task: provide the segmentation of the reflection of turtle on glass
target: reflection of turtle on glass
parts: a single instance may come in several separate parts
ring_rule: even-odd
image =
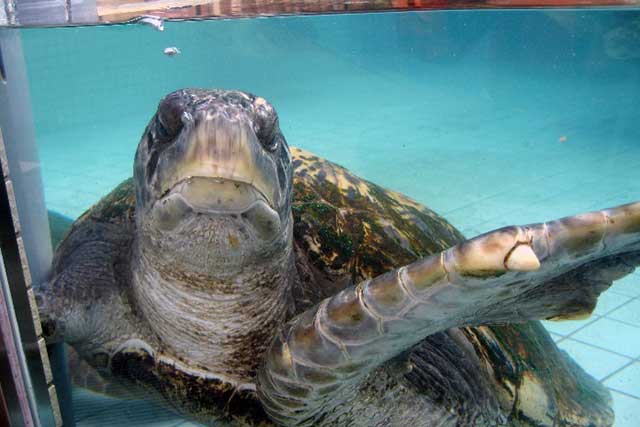
[[[640,203],[536,225],[501,229],[464,242],[461,234],[432,211],[401,195],[362,180],[337,165],[286,145],[275,111],[264,99],[236,91],[181,90],[165,97],[143,135],[136,154],[134,175],[77,220],[58,248],[49,283],[38,290],[44,324],[51,339],[63,339],[104,376],[130,380],[160,393],[166,401],[198,420],[235,425],[377,425],[452,426],[456,425],[577,426],[611,425],[613,418],[608,392],[559,350],[536,319],[562,319],[589,315],[600,293],[640,262]]]
[[[625,20],[623,24],[608,31],[604,37],[604,51],[609,57],[620,60],[637,60],[640,56],[640,18],[636,18],[629,20]]]

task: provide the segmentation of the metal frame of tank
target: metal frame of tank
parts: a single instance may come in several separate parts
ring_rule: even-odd
[[[227,0],[40,0],[0,0],[0,26],[50,26],[119,23],[144,19],[149,15],[165,19],[201,19],[290,15],[343,13],[449,9],[571,8],[580,7],[640,7],[640,0],[366,0],[348,1],[326,0],[281,0],[259,1]]]
[[[60,351],[54,346],[48,352],[43,337],[33,286],[45,280],[51,262],[52,252],[33,122],[26,68],[18,29],[0,28],[0,264],[0,339],[2,343],[0,354],[0,368],[4,374],[0,380],[12,426],[62,426],[62,421],[49,354],[56,356]],[[69,391],[63,379],[62,390]]]

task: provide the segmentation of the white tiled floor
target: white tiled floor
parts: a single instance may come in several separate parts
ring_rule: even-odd
[[[613,403],[613,407],[616,414],[616,427],[620,426],[623,427],[637,427],[640,419],[640,402],[637,397],[632,396],[613,391],[612,390]]]
[[[638,427],[640,417],[640,274],[635,273],[618,281],[600,298],[596,311],[599,315],[585,321],[557,322],[545,322],[547,329],[551,331],[560,348],[566,351],[589,373],[611,390],[614,401],[614,409],[616,413],[616,427]]]

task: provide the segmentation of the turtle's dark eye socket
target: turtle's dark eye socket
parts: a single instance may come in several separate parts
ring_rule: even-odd
[[[278,136],[277,133],[274,137],[270,138],[270,140],[263,142],[263,146],[269,151],[272,152],[276,151],[276,150],[279,146],[280,141]]]
[[[155,135],[159,142],[169,142],[179,134],[183,126],[182,118],[181,117],[184,110],[183,106],[184,102],[182,98],[176,94],[171,94],[162,100],[159,105],[155,120]]]
[[[155,133],[156,139],[160,142],[169,142],[178,135],[181,130],[182,130],[183,124],[179,117],[176,119],[172,117],[168,117],[158,112],[155,119]]]
[[[258,97],[253,100],[253,110],[254,114],[253,121],[253,128],[260,142],[265,149],[271,152],[275,152],[279,146],[282,137],[279,130],[279,124],[278,115],[270,104],[265,99]]]
[[[156,139],[160,142],[169,142],[172,138],[176,136],[180,129],[168,129],[166,125],[162,121],[159,115],[157,115],[155,121],[155,131]]]
[[[278,148],[280,141],[280,134],[277,119],[271,121],[265,120],[261,123],[259,127],[256,135],[263,146],[267,151],[274,152]]]

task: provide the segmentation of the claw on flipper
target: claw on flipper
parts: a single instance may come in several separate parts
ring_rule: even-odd
[[[536,271],[540,266],[540,262],[529,244],[522,244],[518,243],[506,257],[504,263],[507,270],[514,271]]]

